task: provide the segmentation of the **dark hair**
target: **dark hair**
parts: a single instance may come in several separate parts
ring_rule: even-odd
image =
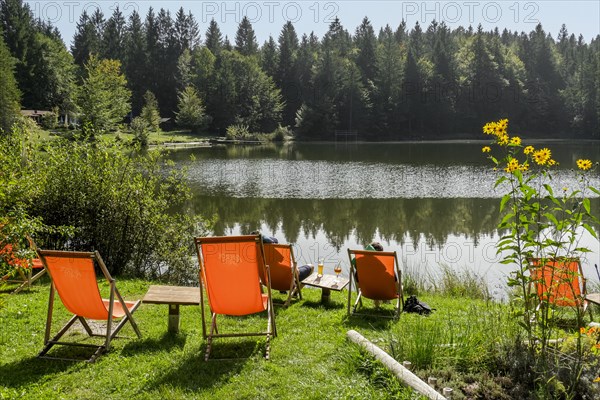
[[[383,251],[384,249],[382,245],[378,242],[372,242],[371,245],[376,251]]]

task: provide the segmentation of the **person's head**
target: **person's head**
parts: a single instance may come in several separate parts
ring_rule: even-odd
[[[382,251],[384,250],[382,245],[378,242],[373,242],[369,245],[375,250],[378,251]]]

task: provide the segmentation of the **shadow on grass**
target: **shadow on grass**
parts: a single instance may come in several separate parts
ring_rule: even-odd
[[[185,356],[180,359],[178,364],[154,381],[149,384],[149,389],[159,389],[166,386],[175,387],[190,391],[196,391],[223,385],[242,370],[245,364],[256,357],[263,357],[265,349],[264,340],[258,342],[254,339],[237,340],[237,341],[215,339],[213,341],[210,361],[204,361],[206,344],[199,346],[195,351],[187,352]]]
[[[378,309],[363,309],[365,308],[359,310],[359,314],[345,315],[342,322],[346,327],[358,330],[360,329],[381,330],[388,330],[402,319],[402,312],[398,320],[391,318],[394,314],[394,310]]]
[[[74,369],[84,367],[89,364],[80,362],[40,359],[36,357],[28,357],[9,363],[0,365],[1,386],[16,388],[21,387],[25,387],[32,383],[52,379],[50,376],[60,374],[70,369]]]
[[[323,308],[327,310],[337,310],[342,309],[346,307],[346,303],[335,301],[331,301],[331,300],[325,303],[320,302],[322,301],[316,301],[306,300],[302,303],[302,307],[315,308]]]
[[[125,356],[131,356],[143,353],[162,352],[174,349],[182,350],[186,341],[187,335],[182,333],[176,334],[165,332],[160,338],[148,338],[136,339],[129,342],[123,347],[122,354]]]

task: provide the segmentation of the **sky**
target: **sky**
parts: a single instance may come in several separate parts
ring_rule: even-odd
[[[299,36],[313,31],[321,38],[331,22],[337,15],[345,28],[352,34],[365,16],[369,18],[376,31],[388,24],[395,30],[403,18],[411,29],[418,20],[424,30],[434,20],[445,23],[452,28],[482,25],[485,31],[495,28],[529,32],[540,22],[545,31],[556,37],[562,24],[566,24],[569,34],[582,34],[586,43],[600,34],[600,0],[561,1],[557,0],[531,1],[500,0],[494,1],[393,1],[369,0],[319,1],[312,0],[280,1],[271,0],[243,1],[185,1],[171,0],[155,1],[75,0],[37,1],[25,0],[30,6],[35,16],[49,21],[59,29],[67,46],[71,44],[79,17],[84,9],[90,14],[97,8],[101,8],[107,19],[118,6],[126,17],[135,9],[144,17],[151,5],[157,12],[161,7],[170,10],[173,16],[181,6],[186,12],[191,11],[199,24],[202,40],[209,22],[213,18],[218,22],[221,32],[233,42],[238,23],[246,15],[252,24],[260,44],[264,43],[271,34],[276,40],[286,20],[292,21]]]

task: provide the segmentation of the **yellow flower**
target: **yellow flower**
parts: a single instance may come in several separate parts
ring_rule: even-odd
[[[550,166],[554,166],[559,164],[553,159],[549,159],[551,160],[548,160],[547,165]]]
[[[534,147],[532,146],[526,146],[524,150],[524,154],[529,154],[534,152]]]
[[[600,375],[598,378],[594,379],[593,383],[594,382],[600,382]]]
[[[490,135],[488,134],[493,134],[495,131],[496,123],[494,122],[489,122],[484,125],[483,130],[484,133]]]
[[[582,334],[582,335],[586,333],[586,328],[584,327],[580,327],[580,334]]]
[[[592,167],[592,163],[590,160],[586,159],[580,159],[576,161],[578,168],[585,171],[586,170],[590,169]]]
[[[512,172],[518,169],[519,169],[519,165],[518,160],[514,158],[510,158],[508,162],[507,166],[505,169],[506,172]]]
[[[514,136],[516,137],[511,138],[510,143],[510,144],[515,145],[519,145],[521,144],[521,140],[520,137]]]
[[[509,136],[506,134],[500,134],[502,135],[498,135],[497,140],[498,144],[503,145],[503,146],[508,144],[509,142]]]
[[[491,151],[491,148],[489,146],[485,146],[482,148],[482,152],[486,153]]]
[[[533,154],[534,161],[539,165],[545,165],[551,157],[551,151],[547,148],[543,148],[543,149],[535,151]]]
[[[519,167],[520,170],[525,172],[529,170],[529,165],[526,161],[525,163],[521,164]]]

